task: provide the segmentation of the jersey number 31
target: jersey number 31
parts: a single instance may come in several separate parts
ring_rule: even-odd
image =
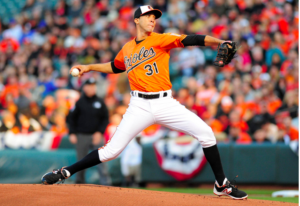
[[[152,76],[154,72],[153,69],[154,66],[154,68],[157,75],[159,73],[156,62],[155,63],[154,61],[153,66],[152,65],[150,64],[145,65],[144,69],[147,69],[149,71],[145,74],[148,76]]]

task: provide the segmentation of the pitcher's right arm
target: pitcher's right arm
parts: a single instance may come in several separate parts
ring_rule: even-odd
[[[111,74],[116,73],[120,73],[126,71],[124,70],[119,69],[114,65],[114,61],[112,62],[105,63],[99,64],[82,65],[78,65],[74,66],[70,69],[70,75],[74,68],[78,68],[79,70],[79,75],[77,76],[81,77],[84,73],[86,73],[90,71],[96,71],[98,72]]]
[[[117,55],[114,60],[114,61],[106,63],[97,64],[83,65],[79,65],[73,66],[70,70],[70,75],[74,68],[78,68],[79,70],[79,75],[77,76],[81,77],[84,73],[86,73],[90,71],[95,71],[103,73],[111,74],[124,72],[126,71],[126,67],[124,63],[123,50],[123,48],[122,48]]]

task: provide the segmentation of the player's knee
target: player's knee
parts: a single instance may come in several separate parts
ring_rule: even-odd
[[[103,147],[105,148],[101,147],[103,148],[99,148],[99,157],[101,162],[105,162],[110,161],[118,157],[118,155],[122,152],[114,149],[110,149],[109,147]]]
[[[203,128],[201,128],[202,132],[201,136],[203,137],[201,143],[203,148],[211,147],[212,146],[216,144],[216,139],[212,130],[211,127],[207,126]]]

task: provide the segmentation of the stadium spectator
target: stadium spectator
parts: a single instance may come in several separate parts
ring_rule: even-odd
[[[270,142],[270,141],[267,137],[267,132],[262,129],[258,129],[260,130],[255,131],[254,136],[254,141],[257,143],[261,143]]]
[[[96,96],[96,80],[93,78],[89,78],[84,84],[82,89],[83,91],[82,95],[76,103],[74,107],[69,114],[68,120],[69,126],[69,139],[71,143],[76,145],[77,159],[79,160],[88,154],[89,150],[92,149],[99,148],[104,145],[104,140],[103,135],[105,131],[108,124],[108,111],[106,106],[102,99]],[[107,172],[106,164],[101,164],[98,166],[98,170],[100,177],[100,184],[105,185],[109,185],[109,178]],[[83,170],[76,175],[76,184],[85,184],[85,171]],[[51,130],[59,132],[64,132],[64,127],[61,125],[54,128],[51,128]],[[59,123],[62,121],[62,117],[58,114],[55,118],[56,122]]]
[[[238,144],[249,144],[253,141],[252,140],[250,136],[250,135],[245,132],[242,132],[240,125],[238,123],[234,123],[230,125],[228,139],[231,142],[236,142]]]

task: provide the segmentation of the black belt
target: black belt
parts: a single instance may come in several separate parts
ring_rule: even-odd
[[[156,99],[160,97],[160,94],[146,94],[138,93],[138,97],[146,99]],[[163,97],[167,97],[167,92],[164,92],[163,95]]]

